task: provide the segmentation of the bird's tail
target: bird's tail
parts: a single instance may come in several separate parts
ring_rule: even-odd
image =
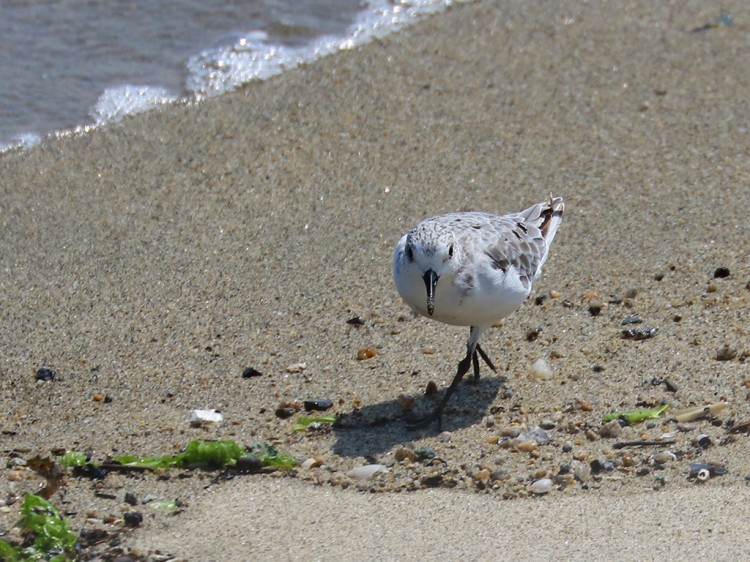
[[[562,197],[554,197],[551,193],[548,200],[537,204],[523,211],[519,214],[526,222],[536,226],[539,230],[544,240],[544,251],[540,262],[537,269],[537,275],[539,274],[543,265],[547,258],[548,251],[563,217],[564,207],[564,202]]]
[[[551,243],[562,220],[564,209],[564,202],[562,197],[554,197],[551,193],[547,202],[543,204],[543,208],[541,212],[543,219],[540,227],[548,248]]]

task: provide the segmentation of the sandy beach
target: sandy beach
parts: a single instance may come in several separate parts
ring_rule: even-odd
[[[37,490],[43,480],[22,461],[76,449],[98,459],[125,454],[144,456],[173,454],[193,439],[233,439],[242,444],[269,443],[308,466],[284,473],[225,476],[207,471],[110,474],[99,482],[73,476],[51,499],[76,528],[122,529],[123,512],[142,511],[143,524],[118,536],[130,560],[383,559],[650,559],[666,555],[738,559],[748,550],[748,433],[738,429],[750,418],[750,218],[750,60],[747,49],[750,9],[742,2],[628,3],[590,6],[575,2],[476,2],[458,5],[403,32],[198,104],[169,106],[81,136],[51,141],[25,152],[0,156],[0,395],[1,528],[13,537],[21,492]],[[482,339],[499,368],[474,386],[462,384],[446,415],[444,431],[407,429],[398,395],[413,395],[419,412],[435,404],[423,392],[430,381],[445,389],[465,348],[467,331],[412,316],[390,279],[392,252],[402,234],[424,217],[451,211],[478,210],[504,214],[543,200],[550,192],[565,197],[566,215],[530,300]],[[295,431],[295,419],[276,416],[279,405],[311,398],[329,398],[341,424],[320,430]],[[602,427],[605,413],[670,403],[667,415],[608,434]],[[656,329],[656,336],[637,342],[622,335],[629,315]],[[716,414],[679,424],[669,412],[722,403]],[[687,479],[691,463],[712,463],[727,470],[703,483]],[[224,422],[193,428],[192,410],[220,409]],[[349,470],[376,462],[390,469],[365,481],[350,477]],[[175,515],[153,507],[145,499],[179,499],[184,508]],[[523,445],[517,435],[542,426],[549,439]],[[532,376],[528,366],[541,357],[551,366],[551,376]],[[544,477],[555,483],[546,495],[534,496],[529,485]],[[614,448],[619,441],[668,441],[641,447]],[[402,451],[432,450],[432,459],[415,460]],[[55,380],[37,382],[35,372],[53,368]],[[133,507],[122,500],[128,491],[142,501]],[[376,351],[367,361],[356,357],[365,346]],[[98,557],[106,546],[91,546],[85,556]],[[243,379],[248,366],[262,374]]]

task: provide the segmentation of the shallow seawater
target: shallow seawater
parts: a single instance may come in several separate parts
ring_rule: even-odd
[[[425,13],[443,10],[449,0],[248,0],[243,2],[222,0],[92,2],[85,0],[40,1],[2,2],[0,28],[0,152],[14,146],[32,146],[48,135],[116,121],[124,116],[179,99],[196,98],[222,93],[250,80],[267,77],[341,49],[348,48],[394,31]]]

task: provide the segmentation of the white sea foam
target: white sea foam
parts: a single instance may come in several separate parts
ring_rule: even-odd
[[[452,2],[448,0],[404,0],[394,3],[387,0],[371,0],[358,16],[354,24],[341,36],[323,36],[302,47],[291,47],[266,43],[267,38],[255,31],[249,33],[230,45],[206,50],[188,60],[187,89],[198,97],[220,94],[255,79],[265,79],[290,69],[344,49],[350,49],[403,28],[423,16],[445,10]]]
[[[124,85],[106,90],[99,98],[92,112],[96,124],[115,123],[130,115],[138,114],[164,104],[174,102],[179,98],[165,89],[157,87]]]

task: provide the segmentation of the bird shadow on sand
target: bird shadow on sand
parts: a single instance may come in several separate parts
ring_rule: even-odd
[[[344,457],[366,457],[375,459],[379,454],[391,450],[394,445],[439,434],[438,425],[436,420],[421,428],[410,429],[408,425],[411,418],[428,414],[438,403],[444,393],[444,389],[431,398],[421,397],[417,398],[413,409],[409,413],[404,412],[397,399],[390,400],[366,406],[341,416],[333,426],[337,439],[333,447],[333,452]],[[456,393],[451,399],[443,415],[442,431],[453,431],[476,424],[486,415],[500,388],[507,380],[503,377],[495,376],[480,379],[479,384],[470,384],[462,383]]]

